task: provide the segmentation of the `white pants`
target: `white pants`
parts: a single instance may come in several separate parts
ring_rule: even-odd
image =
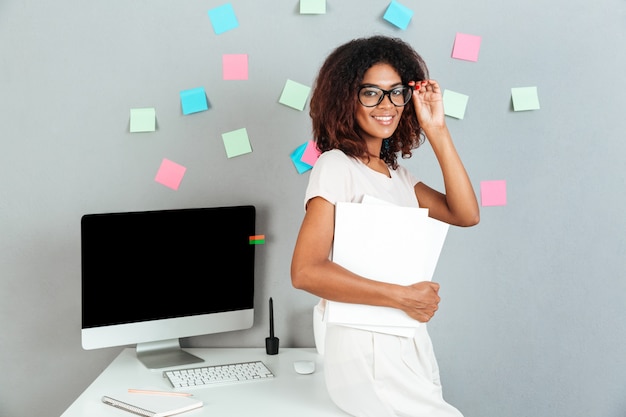
[[[415,338],[408,338],[356,329],[343,326],[327,324],[324,347],[324,369],[327,388],[330,396],[337,406],[352,416],[361,417],[463,417],[461,413],[443,399],[438,367],[430,338],[425,325],[419,326]]]

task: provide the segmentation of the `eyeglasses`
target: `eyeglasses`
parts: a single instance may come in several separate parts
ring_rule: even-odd
[[[387,91],[374,86],[365,86],[360,88],[358,95],[359,102],[366,107],[374,107],[381,103],[386,95],[388,96],[392,104],[397,107],[403,107],[409,102],[412,96],[412,90],[406,86],[400,86]]]

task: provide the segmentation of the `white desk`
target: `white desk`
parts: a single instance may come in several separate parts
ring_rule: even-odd
[[[190,348],[186,350],[205,359],[204,363],[192,364],[187,367],[258,360],[262,360],[274,373],[274,379],[189,390],[195,397],[204,400],[204,407],[181,414],[181,417],[198,417],[202,416],[221,417],[260,417],[264,416],[281,417],[322,417],[327,416],[346,417],[347,415],[332,403],[326,390],[323,372],[323,361],[314,349],[281,348],[278,355],[267,355],[264,348]],[[133,388],[144,388],[168,390],[172,389],[167,380],[162,377],[162,370],[149,370],[137,360],[134,348],[126,348],[120,354],[60,417],[132,417],[132,413],[112,407],[101,402],[101,396],[109,394],[114,390]],[[293,367],[294,360],[312,360],[316,362],[315,374],[303,375],[296,374]]]

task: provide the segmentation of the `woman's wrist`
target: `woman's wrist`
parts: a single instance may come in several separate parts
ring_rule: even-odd
[[[440,125],[434,124],[422,126],[422,130],[428,139],[439,137],[443,135],[450,136],[447,126],[444,121],[444,123]]]

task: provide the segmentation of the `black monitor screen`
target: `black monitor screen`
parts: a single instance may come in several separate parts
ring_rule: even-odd
[[[82,327],[86,328],[253,308],[254,291],[254,247],[249,238],[255,234],[255,206],[221,207],[116,213],[88,214],[83,216],[81,222],[82,288]]]

